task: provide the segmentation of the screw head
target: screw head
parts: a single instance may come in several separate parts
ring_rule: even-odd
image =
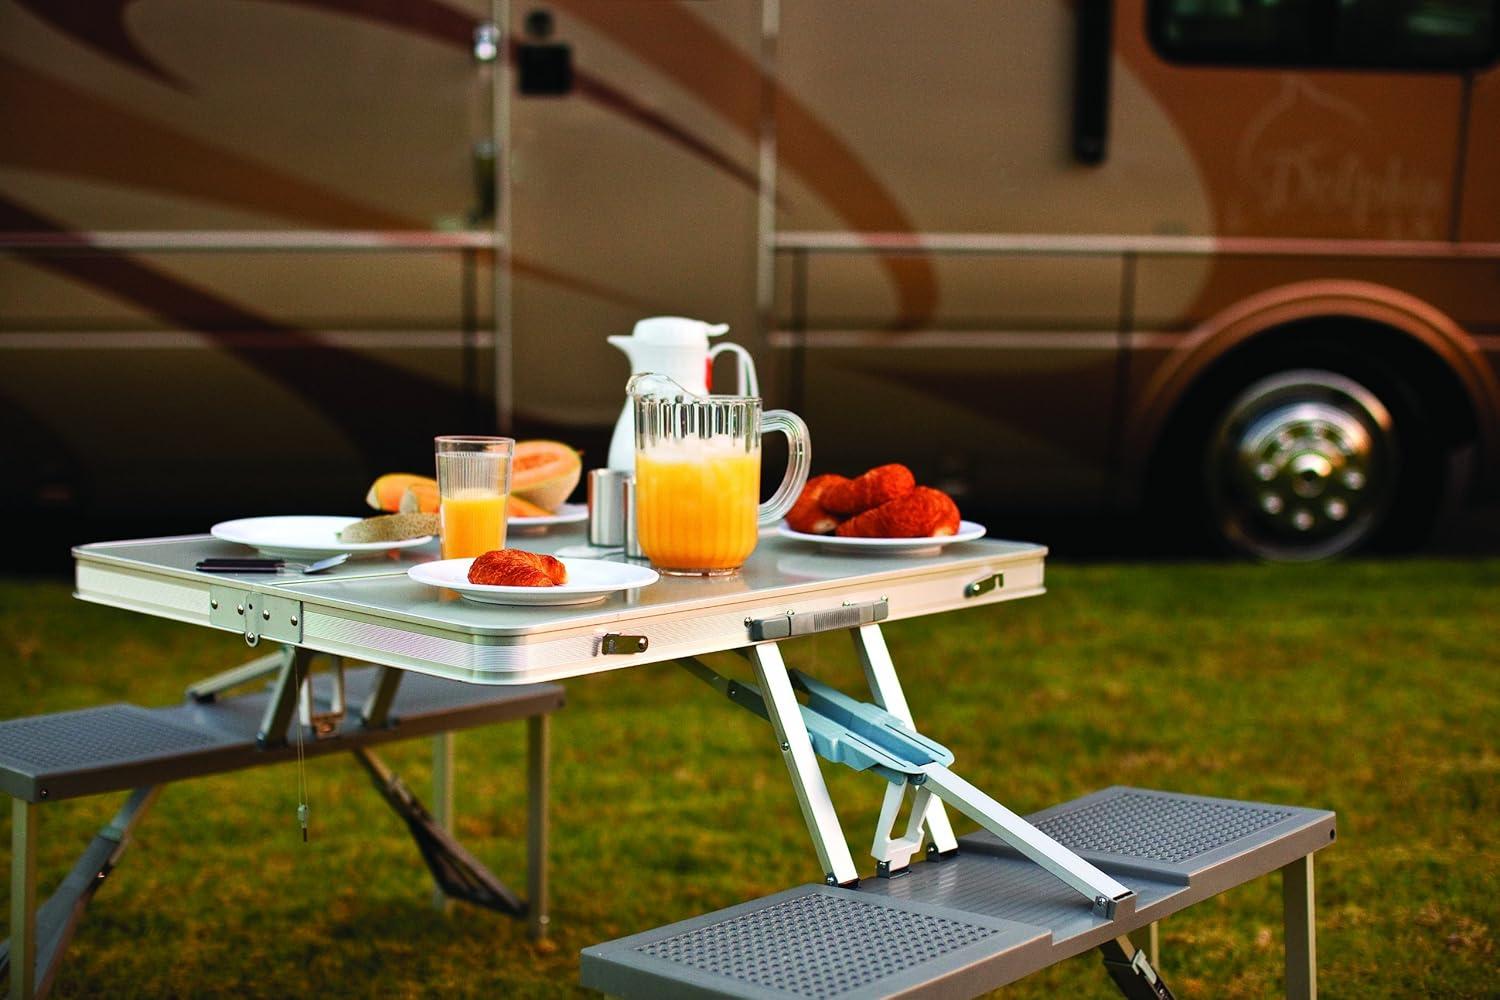
[[[781,749],[785,752],[790,751],[790,746],[788,741],[782,741],[780,745]]]
[[[244,607],[243,603],[236,605],[236,610],[237,614],[242,615],[244,614]]]
[[[271,612],[267,609],[268,610],[263,610],[263,620],[269,621],[271,617]]]
[[[836,881],[834,875],[830,873],[825,875],[825,884],[831,886],[836,885]]]
[[[299,623],[299,618],[295,615],[290,616],[290,624],[293,626],[297,626]]]
[[[219,600],[211,600],[211,610],[218,610],[219,606]]]

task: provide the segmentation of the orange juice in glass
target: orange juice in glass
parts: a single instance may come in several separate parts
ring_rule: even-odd
[[[472,436],[443,436],[435,439],[435,452],[440,501],[440,531],[442,558],[447,559],[476,557],[494,549],[504,548],[506,536],[506,506],[514,441],[508,438]]]
[[[635,499],[636,532],[643,552],[660,572],[683,575],[720,575],[735,572],[756,548],[759,526],[781,519],[805,485],[810,460],[807,430],[801,419],[785,411],[761,412],[761,399],[751,396],[698,396],[664,376],[647,373],[633,377],[627,389],[633,396],[636,434]],[[766,504],[759,503],[761,450],[760,440],[763,429],[785,432],[790,442],[788,471],[776,494]]]

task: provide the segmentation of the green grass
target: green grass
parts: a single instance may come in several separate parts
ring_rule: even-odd
[[[1337,809],[1340,840],[1318,856],[1319,980],[1325,997],[1493,995],[1497,962],[1500,678],[1500,559],[1353,563],[1305,568],[1235,565],[1050,567],[1047,597],[888,626],[887,635],[919,724],[957,753],[958,771],[1022,813],[1116,783]],[[314,839],[302,846],[295,825],[295,771],[288,765],[169,786],[82,924],[57,985],[56,996],[321,995],[572,996],[580,948],[820,877],[769,729],[680,670],[664,664],[574,681],[553,729],[553,945],[532,946],[518,922],[460,905],[444,918],[431,911],[425,872],[402,827],[347,758],[321,758],[308,767]],[[149,705],[174,702],[187,682],[247,658],[239,639],[76,602],[62,583],[0,582],[0,718],[127,700]],[[1280,990],[1280,886],[1270,877],[1210,900],[1163,923],[1163,969],[1181,996],[1264,997]],[[513,724],[459,736],[458,833],[503,879],[524,886],[524,728]],[[43,807],[39,856],[45,897],[122,795]],[[856,857],[864,857],[882,789],[877,779],[827,769]],[[1006,996],[1115,996],[1093,954],[1030,977]],[[853,692],[860,676],[843,637],[819,637],[788,648],[789,661]],[[417,740],[385,755],[417,790],[427,787],[429,746]],[[720,657],[718,667],[744,677],[743,666]]]

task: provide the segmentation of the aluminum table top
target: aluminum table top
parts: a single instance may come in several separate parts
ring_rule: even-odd
[[[477,683],[533,683],[751,645],[747,621],[780,615],[826,613],[846,606],[882,602],[886,621],[1041,594],[1045,548],[1033,544],[987,539],[950,545],[939,552],[918,556],[838,555],[767,532],[741,572],[721,578],[663,577],[657,584],[582,606],[510,607],[474,603],[406,578],[409,566],[437,558],[436,543],[373,559],[354,560],[320,576],[200,573],[193,566],[203,557],[249,555],[248,548],[203,536],[97,543],[75,548],[77,597],[156,616],[240,632],[246,601],[265,616],[263,638]],[[545,535],[515,537],[510,544],[544,553],[583,543],[582,526],[567,526]],[[603,639],[612,635],[642,637],[644,650],[610,654]],[[996,585],[976,595],[970,585],[992,579]]]

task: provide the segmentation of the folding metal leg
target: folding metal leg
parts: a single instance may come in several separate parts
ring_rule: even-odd
[[[48,900],[39,907],[32,906],[33,919],[31,941],[33,977],[30,984],[34,995],[43,996],[49,992],[58,967],[75,930],[93,897],[121,859],[134,828],[149,810],[159,791],[158,787],[148,786],[134,791],[110,822],[97,833]],[[21,950],[29,946],[14,938],[0,944],[0,976],[11,970],[12,945]],[[25,921],[16,922],[13,914],[13,926],[24,927]]]
[[[405,671],[398,668],[387,666],[380,666],[375,680],[360,711],[361,724],[364,728],[371,729],[383,728],[389,724],[389,713]]]
[[[1128,936],[1122,935],[1100,946],[1105,968],[1121,992],[1129,1000],[1174,1000],[1174,995],[1159,975],[1143,950],[1136,949]]]
[[[916,726],[880,628],[878,624],[869,624],[850,630],[857,656],[862,666],[875,703],[897,717],[914,730]],[[927,831],[933,840],[930,849],[946,856],[957,850],[957,842],[941,799],[929,795],[923,816]],[[877,861],[891,860],[877,857]]]
[[[20,798],[12,798],[12,823],[11,892],[10,918],[11,934],[10,966],[11,998],[30,1000],[36,993],[36,929],[36,836],[37,806]]]
[[[391,807],[406,823],[435,881],[448,896],[516,916],[523,915],[526,905],[450,834],[436,823],[430,813],[395,774],[373,754],[362,747],[350,751],[365,768],[377,789]]]
[[[439,733],[432,738],[433,759],[432,772],[432,819],[437,826],[451,835],[454,828],[454,791],[453,787],[454,741],[452,733]],[[446,914],[451,907],[450,899],[440,883],[435,883],[433,895],[433,907]]]
[[[548,715],[542,714],[528,718],[527,769],[528,821],[527,864],[528,886],[528,932],[534,941],[546,939],[550,921],[547,873],[548,863],[548,838],[549,748],[550,720]]]
[[[1309,854],[1280,869],[1283,879],[1284,935],[1286,974],[1286,994],[1289,1000],[1316,1000],[1317,992],[1315,929],[1315,904],[1313,855]]]
[[[242,684],[275,674],[283,665],[289,652],[285,648],[191,684],[185,691],[187,697],[200,703],[214,701],[217,695]]]
[[[283,647],[283,659],[277,670],[276,680],[266,706],[256,740],[262,748],[284,746],[287,742],[287,732],[297,708],[298,694],[302,683],[308,678],[313,655],[312,651],[288,645]]]
[[[780,651],[773,642],[750,647],[749,656],[754,665],[773,729],[782,751],[810,834],[827,882],[840,885],[857,884],[858,876],[809,737]]]

